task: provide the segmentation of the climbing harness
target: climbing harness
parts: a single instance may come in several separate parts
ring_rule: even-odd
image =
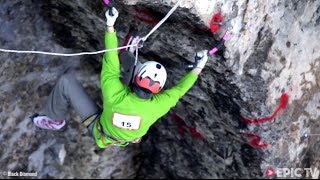
[[[100,119],[101,113],[101,112],[98,113],[93,115],[83,121],[82,124],[86,126],[84,127],[87,127],[88,128],[92,122],[93,124],[99,117]]]
[[[100,135],[100,138],[102,142],[106,147],[110,146],[115,145],[125,146],[129,144],[129,142],[124,140],[120,140],[113,137],[106,133],[104,129],[103,128],[102,124],[100,123],[100,119],[98,119],[95,123],[96,128],[98,131]],[[114,143],[106,143],[105,138],[106,138],[113,142]]]
[[[137,63],[138,55],[138,49],[143,47],[143,44],[151,34],[159,28],[172,14],[177,8],[180,4],[182,0],[179,0],[176,4],[160,22],[145,36],[137,43],[139,44],[133,45],[125,46],[112,49],[107,49],[94,52],[89,52],[73,53],[69,54],[61,53],[56,53],[40,51],[26,51],[14,50],[4,49],[0,48],[0,51],[4,52],[17,53],[40,54],[48,55],[61,56],[73,56],[88,55],[104,53],[108,51],[111,51],[123,49],[130,47],[137,47],[136,54],[136,61],[135,65]],[[103,1],[111,10],[114,4],[113,0],[103,0]]]

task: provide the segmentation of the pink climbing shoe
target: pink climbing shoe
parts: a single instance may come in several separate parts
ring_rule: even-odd
[[[59,130],[64,127],[66,123],[65,120],[53,120],[50,118],[44,115],[40,115],[36,114],[30,117],[35,125],[40,128],[44,129],[53,130]]]

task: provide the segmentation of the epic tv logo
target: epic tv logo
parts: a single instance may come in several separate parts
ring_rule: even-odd
[[[299,178],[304,176],[304,174],[306,178],[318,179],[319,177],[320,172],[318,168],[276,168],[276,170],[271,167],[270,167],[266,169],[265,174],[268,177],[273,177],[275,176],[279,178]]]

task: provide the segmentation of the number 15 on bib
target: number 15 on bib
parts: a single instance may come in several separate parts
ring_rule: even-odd
[[[142,117],[139,116],[127,115],[116,113],[114,113],[113,116],[113,125],[120,128],[128,130],[138,130],[140,127]]]

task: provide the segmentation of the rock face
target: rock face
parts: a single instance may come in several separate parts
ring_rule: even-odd
[[[27,54],[0,53],[1,72],[0,99],[1,103],[0,112],[1,121],[0,148],[1,170],[15,172],[37,172],[38,177],[45,178],[239,178],[264,177],[266,168],[311,168],[320,167],[320,127],[320,44],[320,1],[310,0],[301,1],[295,0],[254,1],[240,0],[223,1],[201,0],[183,0],[180,6],[164,24],[152,34],[139,50],[139,56],[142,61],[149,60],[160,61],[167,69],[169,78],[166,88],[173,86],[187,71],[181,67],[181,63],[192,63],[196,52],[203,49],[211,49],[228,28],[233,36],[217,54],[211,57],[195,85],[167,115],[160,119],[150,130],[139,145],[130,145],[125,148],[114,147],[107,149],[99,149],[81,124],[81,120],[72,109],[67,128],[62,132],[53,132],[36,129],[28,117],[40,109],[57,79],[67,67],[74,67],[76,75],[93,99],[100,105],[102,105],[99,80],[102,54],[70,57],[63,57]],[[58,1],[19,1],[13,0],[3,2],[0,7],[0,48],[10,49],[73,53],[85,51],[96,51],[104,49],[105,12],[107,8],[99,0]],[[157,1],[120,0],[115,3],[120,13],[116,26],[120,46],[131,28],[136,28],[141,36],[146,35],[166,14],[178,1],[174,0]],[[212,34],[209,28],[211,17],[220,10],[224,18],[224,25],[216,34]]]

